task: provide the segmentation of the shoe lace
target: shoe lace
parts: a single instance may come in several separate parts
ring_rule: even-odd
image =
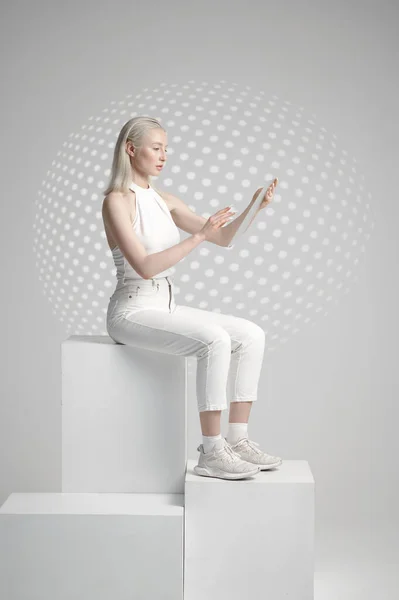
[[[238,445],[239,446],[247,445],[248,446],[257,454],[263,454],[263,452],[257,448],[260,444],[246,438],[242,440],[241,440]]]
[[[227,453],[227,459],[230,463],[236,460],[238,455],[233,451],[229,444],[226,443],[222,449],[222,450],[226,455]]]

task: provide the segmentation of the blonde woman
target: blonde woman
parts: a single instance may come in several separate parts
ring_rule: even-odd
[[[117,271],[116,287],[108,305],[107,318],[107,331],[114,342],[181,356],[195,356],[197,360],[197,400],[203,440],[197,450],[201,453],[195,471],[199,475],[229,479],[240,479],[255,475],[260,471],[277,467],[282,463],[281,459],[265,453],[248,436],[248,422],[252,403],[257,400],[257,389],[264,354],[265,336],[263,329],[250,320],[176,304],[171,269],[206,240],[220,246],[228,246],[250,207],[225,227],[221,227],[232,219],[233,214],[229,207],[223,208],[207,219],[196,214],[180,199],[173,195],[156,189],[151,184],[151,178],[160,175],[166,163],[168,143],[166,130],[155,118],[140,116],[129,120],[120,131],[115,147],[110,182],[105,191],[102,212],[107,241],[111,250]],[[229,370],[233,381],[233,396],[230,400],[229,425],[227,438],[222,437],[220,430],[221,411],[227,408],[226,386]],[[261,208],[273,198],[274,182],[270,187]],[[191,235],[181,242],[179,229]]]

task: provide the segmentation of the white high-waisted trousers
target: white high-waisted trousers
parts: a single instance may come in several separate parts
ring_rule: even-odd
[[[232,378],[232,393],[231,402],[248,401],[256,401],[258,384],[263,360],[265,343],[265,334],[263,329],[253,322],[244,318],[212,312],[192,307],[176,304],[175,299],[173,282],[169,276],[145,280],[128,280],[123,284],[119,283],[110,299],[107,314],[107,330],[110,337],[117,343],[180,356],[197,356],[197,373],[196,384],[198,411],[221,410],[227,409],[227,386],[228,376]]]

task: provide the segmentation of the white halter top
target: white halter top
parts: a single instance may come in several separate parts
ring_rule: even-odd
[[[134,231],[145,248],[148,254],[152,254],[166,249],[180,242],[180,235],[179,230],[175,224],[168,208],[162,197],[152,187],[144,188],[132,182],[128,188],[135,192],[136,200],[136,212],[133,224]],[[117,285],[123,285],[126,280],[132,280],[142,279],[125,258],[118,246],[112,248],[112,253],[116,269]],[[172,273],[172,268],[169,268],[156,275],[157,278],[168,276]]]

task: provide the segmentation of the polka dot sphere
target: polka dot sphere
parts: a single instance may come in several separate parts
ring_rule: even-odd
[[[101,213],[104,189],[108,183],[115,142],[122,125],[133,116],[148,115],[157,118],[168,133],[168,160],[161,176],[152,180],[153,185],[179,196],[191,209],[207,218],[220,209],[231,205],[240,213],[246,208],[256,190],[278,176],[279,182],[272,203],[260,212],[244,234],[233,241],[234,247],[229,249],[204,242],[173,268],[177,303],[248,318],[262,326],[266,334],[266,352],[271,352],[306,325],[314,325],[319,314],[325,315],[357,278],[374,225],[371,208],[371,197],[356,159],[339,147],[338,140],[302,108],[264,92],[224,81],[219,84],[189,82],[185,85],[162,84],[120,101],[112,101],[100,116],[90,118],[77,133],[71,133],[57,154],[37,194],[34,222],[34,249],[39,278],[55,315],[65,324],[68,334],[106,335],[105,321],[107,304],[116,284],[116,270],[106,240]]]

